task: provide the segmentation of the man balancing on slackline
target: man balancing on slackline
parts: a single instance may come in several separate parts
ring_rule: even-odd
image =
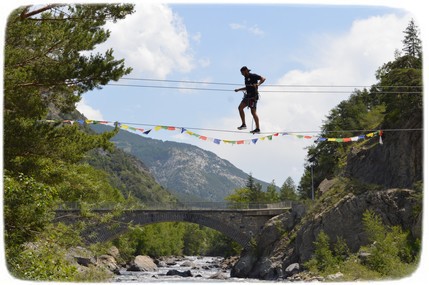
[[[242,91],[246,91],[244,96],[238,108],[242,124],[238,129],[241,130],[246,129],[245,117],[244,108],[248,106],[251,110],[251,113],[254,119],[256,127],[251,133],[260,133],[259,118],[256,112],[256,108],[258,99],[259,99],[258,86],[262,84],[266,79],[258,74],[250,73],[251,70],[244,65],[240,70],[245,79],[245,87],[237,89],[235,89],[235,92]]]

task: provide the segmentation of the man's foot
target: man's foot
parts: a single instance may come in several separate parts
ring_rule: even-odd
[[[242,124],[241,126],[236,129],[241,130],[242,130],[247,128],[245,124]]]
[[[256,133],[260,133],[260,129],[258,128],[257,128],[252,131],[250,132],[254,134]]]

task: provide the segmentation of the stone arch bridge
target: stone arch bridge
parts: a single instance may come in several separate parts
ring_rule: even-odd
[[[82,233],[84,240],[88,243],[92,243],[106,241],[114,238],[128,230],[130,226],[145,225],[162,222],[189,222],[205,226],[216,230],[226,235],[244,247],[248,246],[251,239],[260,232],[264,225],[270,218],[288,211],[293,204],[289,201],[272,204],[250,204],[214,202],[186,203],[180,203],[155,205],[117,211],[113,210],[114,207],[105,207],[91,210],[82,216],[82,210],[75,206],[61,206],[56,211],[55,222],[63,222],[67,224],[85,221],[88,225]],[[103,219],[107,215],[114,217],[103,223]]]

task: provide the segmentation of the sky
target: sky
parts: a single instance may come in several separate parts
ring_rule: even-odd
[[[266,78],[266,82],[259,89],[261,95],[257,111],[260,118],[261,132],[266,133],[287,131],[316,135],[331,109],[343,100],[347,99],[353,91],[376,83],[375,74],[378,67],[394,58],[395,50],[402,50],[403,32],[414,15],[408,9],[376,5],[268,4],[220,4],[176,3],[160,4],[151,2],[136,4],[134,14],[121,21],[107,26],[112,36],[97,51],[113,48],[115,57],[125,59],[126,66],[133,67],[133,72],[126,78],[203,82],[207,83],[180,83],[127,80],[121,80],[116,83],[128,85],[152,85],[222,89],[222,91],[169,89],[109,85],[100,90],[86,93],[77,107],[89,119],[185,127],[201,135],[219,139],[236,140],[258,138],[245,131],[239,133],[192,130],[196,128],[236,131],[241,123],[237,109],[242,97],[242,92],[234,92],[235,88],[241,87],[244,79],[240,72],[241,66],[247,66],[254,72]],[[290,136],[275,137],[272,141],[260,141],[256,144],[244,145],[215,144],[178,132],[159,131],[150,133],[147,137],[189,143],[215,153],[256,178],[269,182],[273,180],[279,187],[290,176],[297,186],[304,171],[307,148],[315,142]],[[245,108],[247,125],[249,129],[253,126],[250,110]],[[298,85],[298,87],[275,87],[267,85]],[[325,85],[321,87],[304,88],[299,85]],[[229,83],[238,85],[214,85],[209,83]],[[328,93],[333,90],[345,93]]]

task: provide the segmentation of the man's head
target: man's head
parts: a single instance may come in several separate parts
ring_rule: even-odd
[[[246,67],[248,66],[243,66],[240,70],[243,76],[247,76],[249,73],[250,71],[251,70]]]

